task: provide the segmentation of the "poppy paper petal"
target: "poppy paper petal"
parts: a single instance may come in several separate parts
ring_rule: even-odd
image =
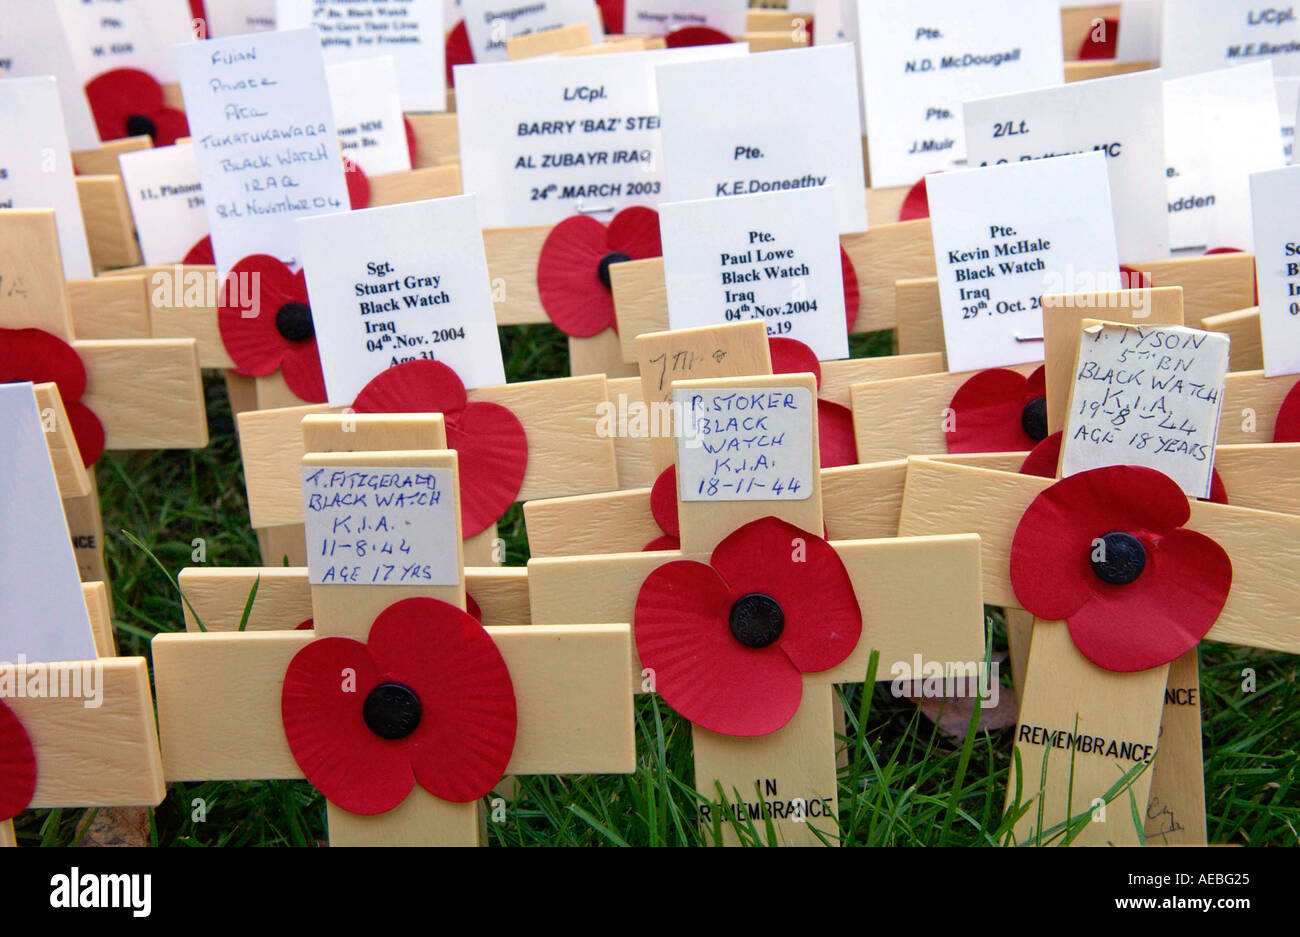
[[[1059,431],[1047,436],[1032,449],[1020,467],[1019,473],[1047,478],[1055,478],[1057,473],[1063,437],[1063,433]]]
[[[303,342],[295,343],[284,352],[281,364],[281,371],[287,387],[302,400],[311,403],[323,403],[328,399],[316,340],[314,337]]]
[[[152,75],[139,69],[121,68],[100,74],[86,84],[85,91],[101,140],[107,142],[126,137],[128,121],[132,115],[151,116],[164,106],[163,88]]]
[[[175,144],[178,139],[188,137],[190,133],[186,116],[184,112],[171,108],[162,108],[149,115],[155,126],[155,132],[153,139],[155,147],[169,146]]]
[[[795,339],[771,336],[768,340],[772,374],[812,373],[816,378],[817,387],[821,385],[821,367],[816,355],[808,345]]]
[[[182,260],[183,265],[215,265],[215,257],[210,236],[205,236],[190,249]]]
[[[605,225],[587,216],[573,216],[555,226],[547,236],[539,256],[537,271],[537,286],[542,306],[553,323],[569,336],[590,337],[612,326],[615,320],[612,296],[598,278],[598,263],[610,250],[607,245]]]
[[[460,416],[446,424],[447,445],[458,452],[461,487],[461,504],[463,537],[473,537],[496,522],[517,499],[526,473],[528,454],[527,434],[522,424],[509,408],[490,402],[476,402],[468,405]]]
[[[35,328],[20,329],[0,329],[0,383],[27,381],[34,383],[55,382],[65,403],[79,401],[86,389],[87,377],[83,362],[71,345],[51,333]]]
[[[105,433],[102,423],[90,408],[78,402],[65,403],[64,407],[68,420],[82,458],[84,466],[88,467],[95,463],[104,450],[105,444]]]
[[[860,309],[860,288],[856,271],[846,251],[842,246],[840,251],[847,329],[851,333]]]
[[[367,176],[358,164],[351,160],[345,158],[344,162],[345,176],[345,182],[349,198],[349,205],[352,210],[364,209],[369,206],[371,198],[371,187]]]
[[[651,490],[650,501],[650,509],[655,520],[664,534],[671,538],[680,539],[680,534],[677,495],[676,465],[671,465],[658,476]]]
[[[899,222],[929,218],[928,197],[925,178],[921,177],[908,191],[900,208]]]
[[[7,821],[27,808],[31,801],[36,786],[37,772],[36,758],[29,736],[16,715],[4,702],[0,700],[0,822]]]
[[[369,382],[358,395],[352,407],[359,413],[433,413],[454,414],[464,410],[467,404],[467,396],[463,384],[452,368],[440,362],[417,360],[400,364],[383,371]]]
[[[981,371],[971,376],[955,393],[949,405],[953,411],[953,429],[945,432],[948,453],[1028,451],[1034,447],[1035,441],[1025,433],[1021,423],[1028,383],[1025,377],[1013,370],[999,368]]]
[[[665,535],[654,538],[642,548],[641,552],[680,551],[680,542],[679,538]]]
[[[825,400],[818,400],[819,447],[820,465],[822,469],[855,464],[857,460],[856,443],[852,411],[844,406]]]
[[[714,28],[703,26],[689,26],[671,31],[664,37],[667,48],[671,49],[689,47],[720,44],[725,44],[733,42],[733,38]]]
[[[596,0],[602,19],[605,32],[610,35],[622,35],[624,27],[625,5],[625,0]]]
[[[1077,55],[1078,61],[1091,60],[1114,59],[1117,53],[1117,40],[1120,23],[1118,19],[1108,17],[1101,20],[1100,33],[1098,37],[1096,20],[1082,42]]]
[[[1273,443],[1300,442],[1300,380],[1289,391],[1280,406],[1276,420]]]
[[[654,209],[642,206],[632,206],[617,213],[610,222],[606,234],[607,250],[625,253],[633,260],[646,259],[663,255],[658,214]]]
[[[449,87],[454,87],[454,65],[472,64],[475,60],[463,18],[449,31],[445,45],[445,60],[446,82]]]
[[[268,255],[252,255],[242,259],[232,267],[220,292],[218,314],[219,329],[225,349],[241,372],[251,375],[268,375],[279,367],[289,344],[276,327],[276,318],[280,308],[288,302],[308,302],[305,286],[281,261]],[[241,307],[241,283],[253,283],[257,292],[255,308]]]

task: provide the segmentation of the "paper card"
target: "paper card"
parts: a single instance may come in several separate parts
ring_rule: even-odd
[[[0,151],[0,209],[54,209],[64,273],[66,279],[87,279],[94,275],[89,252],[56,80],[49,76],[0,80]]]
[[[67,523],[34,394],[31,383],[0,384],[0,479],[4,479],[7,494],[0,507],[0,663],[76,661],[94,660],[97,655]]]
[[[1169,255],[1168,219],[1164,197],[1163,107],[1161,74],[1158,69],[965,102],[964,109],[968,162],[971,167],[1029,160],[1095,150],[1106,154],[1119,256],[1124,263],[1158,259]]]
[[[1064,79],[1060,9],[1039,0],[989,0],[975,5],[965,0],[934,0],[920,5],[913,0],[858,0],[859,46],[865,94],[872,188],[911,185],[926,174],[962,166],[967,151],[960,104],[966,100],[1061,84]]]
[[[1045,294],[1118,288],[1119,268],[1105,155],[1092,151],[1081,154],[936,175],[926,180],[949,371],[960,372],[1043,360],[1041,295]]]
[[[656,63],[745,56],[747,45],[731,44],[671,50],[528,60],[456,67],[457,116],[463,192],[477,194],[481,221],[486,228],[551,225],[583,211],[607,223],[616,211],[632,205],[656,206],[663,198],[663,163],[659,103],[653,74]]]
[[[865,231],[867,224],[859,102],[853,50],[848,44],[778,51],[720,61],[660,65],[656,72],[664,120],[663,129],[667,195],[677,201],[829,186],[834,186],[839,234]]]
[[[328,65],[326,70],[337,129],[344,155],[355,163],[369,176],[408,171],[412,168],[399,95],[396,65],[391,55]]]
[[[475,63],[507,62],[506,40],[578,24],[586,24],[592,44],[601,43],[604,35],[599,8],[592,0],[525,0],[512,4],[503,4],[494,0],[462,0],[462,14]]]
[[[1257,0],[1164,0],[1164,19],[1160,61],[1168,79],[1271,59],[1277,75],[1300,75],[1300,21],[1293,6],[1262,3]]]
[[[205,4],[208,38],[226,38],[232,36],[276,29],[276,0],[210,0]]]
[[[0,78],[31,77],[53,75],[57,80],[70,145],[74,151],[95,149],[101,144],[84,90],[84,85],[74,65],[68,43],[56,7],[47,3],[33,3],[29,0],[0,0]]]
[[[842,267],[833,193],[827,186],[798,191],[662,204],[659,209],[670,330],[750,320],[764,320],[769,335],[795,339],[811,347],[819,360],[848,358]]]
[[[741,37],[747,29],[748,0],[625,0],[623,34],[664,35],[676,29],[686,27],[709,27],[732,37]]]
[[[1120,5],[1120,24],[1116,44],[1116,60],[1120,62],[1160,62],[1163,13],[1162,0],[1125,0]]]
[[[1205,498],[1210,494],[1216,442],[1229,354],[1229,336],[1176,326],[1149,327],[1105,324],[1085,325],[1076,366],[1072,397],[1064,434],[1062,473],[1066,477],[1094,468],[1116,465],[1138,465],[1156,469],[1173,479],[1191,497]]]
[[[177,81],[178,75],[173,49],[177,44],[194,42],[194,25],[188,0],[56,0],[75,66],[83,84],[102,73],[121,68],[140,69],[162,83]]]
[[[1300,202],[1300,165],[1256,174],[1250,179],[1253,208],[1255,256],[1265,376],[1272,377],[1300,373],[1300,237],[1295,230],[1295,208]]]
[[[856,41],[858,33],[857,28],[857,0],[813,0],[811,7],[815,27],[812,31],[813,45],[829,45]]]
[[[812,496],[815,461],[813,450],[813,429],[816,419],[816,401],[808,388],[674,389],[673,402],[681,417],[682,433],[677,440],[677,470],[682,501],[800,501]]]
[[[505,384],[505,379],[483,243],[472,196],[457,196],[304,219],[299,227],[317,341],[330,405],[348,407],[371,378],[390,367],[413,359],[440,360],[456,371],[467,388]]]
[[[1300,77],[1297,78],[1280,78],[1275,80],[1275,89],[1278,103],[1279,119],[1283,143],[1283,157],[1286,165],[1295,161],[1294,148],[1297,110],[1300,105]]]
[[[1164,82],[1164,97],[1167,194],[1171,248],[1202,250],[1229,247],[1251,252],[1253,241],[1249,195],[1249,175],[1284,166],[1275,87],[1271,66],[1266,62],[1199,74]]]
[[[300,265],[296,218],[348,209],[349,201],[320,44],[313,29],[252,34],[177,47],[182,87],[202,181],[217,268],[223,273],[244,257],[262,252],[293,266]]]
[[[359,467],[305,466],[301,469],[309,582],[316,585],[401,586],[456,585],[460,579],[453,471],[445,468]]]
[[[145,265],[165,265],[179,263],[208,232],[207,212],[193,144],[187,143],[120,154],[119,163]]]
[[[402,109],[411,112],[445,111],[446,107],[445,62],[445,43],[441,0],[277,0],[276,11],[278,28],[282,30],[315,27],[319,32],[326,59],[331,64],[382,55],[393,55],[397,66]]]

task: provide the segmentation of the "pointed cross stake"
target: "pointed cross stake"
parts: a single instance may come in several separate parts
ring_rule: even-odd
[[[281,722],[281,692],[287,667],[296,653],[316,639],[337,635],[364,641],[377,615],[399,600],[415,597],[436,598],[464,608],[464,573],[460,563],[459,513],[455,452],[444,451],[308,453],[301,462],[309,470],[409,469],[450,471],[450,490],[440,484],[443,496],[451,499],[449,538],[441,546],[456,550],[455,581],[448,585],[312,585],[312,610],[316,631],[217,632],[158,635],[152,645],[164,768],[168,780],[216,780],[302,778]],[[517,736],[506,774],[629,773],[635,768],[629,661],[631,650],[630,630],[626,624],[487,628],[509,668],[518,712]],[[327,807],[332,845],[478,845],[486,839],[481,802],[452,803],[438,799],[418,785],[394,810],[367,817]]]
[[[845,541],[833,545],[848,573],[863,614],[863,634],[855,650],[836,668],[803,676],[803,701],[791,722],[768,736],[736,738],[694,728],[695,785],[705,799],[700,819],[725,823],[713,795],[719,784],[733,811],[755,818],[755,826],[761,829],[764,800],[781,843],[814,844],[837,839],[836,760],[831,684],[862,681],[872,649],[879,650],[881,673],[898,661],[910,666],[915,654],[928,661],[978,661],[983,659],[982,601],[978,585],[978,543],[971,537]],[[810,445],[815,480],[811,496],[804,500],[697,502],[678,500],[683,551],[532,559],[528,566],[534,627],[576,616],[586,620],[613,622],[632,620],[641,584],[657,567],[681,557],[706,563],[713,548],[736,528],[770,514],[810,532],[822,528],[822,486],[817,470],[815,420]],[[677,382],[678,390],[816,391],[813,376],[788,374]],[[631,671],[643,690],[649,689],[640,659],[633,659]],[[786,809],[802,803],[807,813]]]

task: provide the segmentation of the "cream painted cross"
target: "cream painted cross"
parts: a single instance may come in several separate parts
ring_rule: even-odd
[[[311,610],[316,631],[232,631],[159,635],[152,642],[164,771],[168,780],[296,779],[303,776],[290,750],[281,719],[281,691],[287,666],[298,651],[319,637],[342,636],[364,641],[377,614],[401,599],[425,596],[464,608],[465,580],[461,559],[455,452],[435,451],[306,453],[299,464],[309,468],[407,468],[451,470],[454,530],[444,547],[456,550],[458,575],[454,585],[311,585]],[[487,628],[508,665],[518,708],[518,734],[506,774],[630,773],[635,767],[630,674],[626,666],[632,650],[629,626],[614,624]],[[366,817],[328,806],[330,840],[334,845],[476,845],[485,842],[486,828],[480,802],[461,804],[440,800],[417,785],[403,803],[386,813]]]
[[[755,738],[733,738],[696,727],[693,732],[696,787],[702,794],[701,819],[721,820],[714,797],[718,784],[734,809],[749,817],[762,812],[765,800],[781,843],[811,844],[838,839],[833,684],[863,680],[872,649],[879,651],[881,672],[900,662],[910,664],[916,654],[928,662],[982,662],[984,653],[982,603],[978,585],[978,542],[974,537],[955,537],[844,541],[833,545],[850,578],[864,617],[862,639],[844,662],[828,671],[803,675],[803,700],[791,722],[772,734]],[[535,558],[528,563],[533,627],[576,618],[617,623],[632,620],[639,590],[647,576],[661,564],[684,557],[706,563],[711,550],[735,528],[770,514],[812,533],[822,528],[822,485],[817,471],[815,420],[811,440],[813,490],[806,500],[695,502],[678,499],[683,551]],[[674,385],[683,390],[816,388],[812,375],[774,375],[686,381]],[[644,691],[650,689],[639,659],[631,662],[634,678]],[[761,830],[764,820],[759,816],[754,826]]]

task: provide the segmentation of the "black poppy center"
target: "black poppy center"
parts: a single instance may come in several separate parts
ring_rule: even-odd
[[[276,315],[276,327],[280,334],[287,340],[293,342],[305,341],[314,335],[314,327],[310,309],[308,305],[300,302],[290,302],[280,307]]]
[[[1115,585],[1126,585],[1136,580],[1144,570],[1146,559],[1145,549],[1140,541],[1130,534],[1122,532],[1111,532],[1100,538],[1101,544],[1094,542],[1090,560],[1094,572],[1102,581]]]
[[[157,134],[157,128],[155,122],[145,114],[132,114],[127,118],[126,125],[127,134],[132,137],[141,136],[148,136],[152,138]]]
[[[757,649],[769,646],[781,636],[784,626],[784,615],[780,605],[771,597],[758,593],[752,593],[743,596],[733,604],[730,614],[730,628],[733,635],[742,645]]]
[[[1022,410],[1021,419],[1022,428],[1029,437],[1036,442],[1042,441],[1048,435],[1047,428],[1047,422],[1046,399],[1042,395],[1029,401]]]
[[[422,704],[417,694],[409,687],[400,683],[388,682],[377,685],[368,695],[363,706],[363,718],[368,728],[382,738],[392,740],[402,739],[413,733],[419,725],[422,717]]]
[[[626,254],[618,251],[613,251],[605,255],[599,262],[597,272],[598,278],[606,289],[612,289],[609,268],[612,264],[627,262],[632,259]]]

